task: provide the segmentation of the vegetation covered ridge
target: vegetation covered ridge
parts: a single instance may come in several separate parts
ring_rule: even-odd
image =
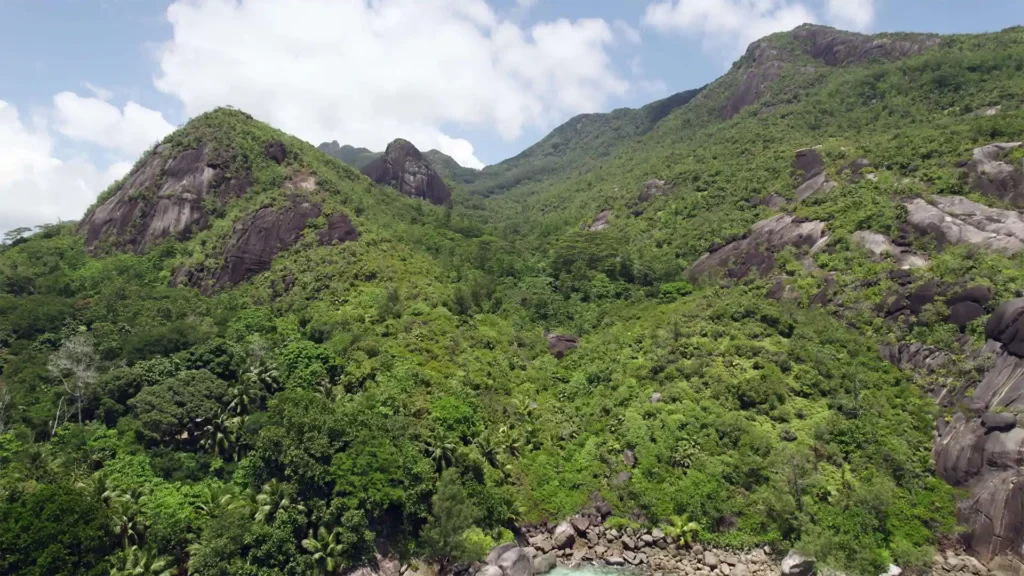
[[[0,262],[0,574],[336,574],[371,561],[383,542],[404,562],[416,558],[443,568],[479,559],[525,524],[561,520],[589,506],[596,492],[611,509],[610,526],[640,530],[686,521],[687,537],[716,548],[795,547],[846,573],[878,575],[894,562],[908,572],[929,570],[934,552],[958,535],[957,493],[973,485],[936,473],[931,449],[937,421],[957,423],[988,367],[985,322],[996,305],[1013,300],[1024,275],[1020,253],[930,226],[923,203],[974,228],[958,197],[1011,222],[1018,200],[1011,193],[1022,147],[1006,145],[990,158],[978,148],[1024,140],[1024,30],[964,36],[874,37],[804,27],[759,42],[723,77],[622,137],[600,118],[584,136],[519,159],[524,174],[487,188],[447,176],[453,204],[438,206],[372,181],[344,163],[237,110],[219,109],[197,117],[154,149],[77,224],[52,225],[2,247]],[[952,323],[950,311],[965,288],[987,288],[981,315]],[[762,92],[733,115],[723,113],[751,72],[766,73]],[[897,353],[915,345],[949,361],[914,370]],[[822,46],[864,56],[841,62],[788,47]],[[989,161],[1009,165],[1010,184],[986,188]],[[768,68],[757,70],[757,45],[771,48]],[[1015,415],[1018,406],[985,406],[983,410]],[[1013,363],[1010,342],[996,356]],[[718,264],[693,266],[709,252]]]

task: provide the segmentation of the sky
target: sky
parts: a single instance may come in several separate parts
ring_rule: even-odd
[[[423,150],[438,148],[465,166],[480,167],[513,156],[574,115],[636,106],[713,81],[757,38],[810,21],[863,32],[904,31],[963,33],[992,31],[1024,23],[1024,0],[0,0],[0,230],[77,219],[103,189],[128,172],[139,154],[196,115],[221,105],[233,106],[314,144],[330,140],[380,150],[395,137],[405,137]]]

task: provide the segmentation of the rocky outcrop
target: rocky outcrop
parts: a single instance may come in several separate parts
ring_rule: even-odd
[[[883,299],[878,309],[887,321],[893,322],[902,318],[908,321],[922,312],[924,307],[932,303],[939,297],[945,295],[946,287],[938,282],[933,280],[917,286],[912,289],[908,288],[888,294]]]
[[[664,180],[652,179],[644,183],[637,199],[637,203],[645,203],[656,197],[666,194],[670,189]]]
[[[880,356],[886,361],[904,370],[916,369],[925,372],[933,372],[941,368],[952,358],[952,354],[940,348],[932,346],[927,346],[918,342],[902,342],[898,344],[883,344],[880,348]]]
[[[870,60],[897,60],[918,54],[940,44],[937,36],[918,34],[914,35],[902,34],[898,37],[890,35],[869,36],[816,25],[803,25],[790,32],[790,37],[803,47],[805,53],[829,66],[847,66]],[[776,46],[778,40],[768,37],[752,43],[738,64],[739,68],[735,72],[742,78],[724,105],[719,111],[719,116],[724,119],[730,119],[748,106],[758,103],[768,92],[772,84],[781,74],[791,56],[787,51]],[[813,67],[800,69],[808,73],[815,71]]]
[[[609,220],[611,211],[607,209],[601,211],[594,219],[592,223],[587,228],[588,231],[602,231],[610,226]]]
[[[763,206],[773,209],[778,209],[785,205],[788,201],[784,197],[777,193],[774,192],[767,195],[754,198],[749,202],[754,205]]]
[[[277,164],[282,164],[286,157],[286,148],[283,142],[279,140],[272,140],[265,145],[265,156]]]
[[[396,139],[388,145],[383,155],[374,159],[361,169],[374,182],[392,187],[407,196],[423,199],[437,205],[451,205],[451,192],[441,177],[415,146],[403,139]]]
[[[208,225],[211,217],[206,209],[212,199],[214,204],[223,206],[230,200],[244,195],[251,186],[251,177],[247,171],[229,170],[225,167],[226,160],[217,155],[208,146],[187,150],[175,150],[169,144],[164,144],[151,151],[122,182],[113,196],[87,214],[79,226],[79,230],[85,233],[87,249],[94,250],[102,243],[108,242],[115,247],[140,253],[166,239],[173,237],[185,239]]]
[[[1009,143],[995,143],[974,149],[972,158],[966,166],[972,188],[985,195],[998,199],[1016,207],[1024,207],[1024,159],[1016,166],[1004,161],[1008,152],[1022,145],[1021,141]]]
[[[1024,338],[1021,321],[1024,316],[1024,298],[1001,303],[986,323],[986,336],[991,340],[986,347],[996,352],[995,362],[970,395],[951,405],[953,417],[940,427],[940,435],[932,450],[938,474],[951,484],[967,490],[968,498],[961,505],[958,515],[967,532],[962,536],[966,549],[985,563],[1007,553],[1017,553],[1024,545],[1024,430],[1017,426],[1017,413],[1024,410]],[[959,302],[983,302],[991,295],[981,287],[973,287],[957,295]]]
[[[549,351],[557,360],[563,358],[567,352],[578,346],[578,338],[573,335],[566,334],[546,333],[546,337]]]
[[[804,25],[793,30],[792,35],[795,40],[805,43],[807,53],[813,58],[833,67],[848,66],[870,60],[898,60],[918,54],[938,45],[941,40],[936,36],[923,34],[894,36],[888,35],[870,36],[817,25]]]
[[[915,254],[905,248],[897,246],[886,236],[872,231],[862,230],[854,233],[851,237],[851,242],[869,252],[874,260],[880,261],[887,255],[893,256],[900,269],[910,269],[926,267],[929,262],[926,256]]]
[[[875,174],[868,172],[863,172],[868,168],[872,167],[871,162],[865,158],[858,158],[848,164],[841,167],[836,174],[839,176],[846,176],[850,182],[857,182],[866,178],[872,180],[876,179]]]
[[[735,279],[743,278],[752,273],[765,277],[775,268],[775,254],[786,247],[807,248],[811,254],[825,245],[829,238],[825,231],[825,223],[820,221],[801,221],[789,214],[780,214],[753,225],[746,237],[728,244],[703,256],[687,269],[686,274],[690,279],[696,279],[717,271],[724,271],[728,277]]]
[[[282,207],[265,207],[237,222],[223,252],[224,263],[220,268],[210,269],[200,266],[195,268],[183,267],[175,275],[173,281],[175,285],[193,286],[206,294],[241,282],[269,269],[275,256],[293,246],[300,238],[309,221],[321,216],[322,206],[302,198],[294,196]],[[340,213],[334,213],[327,217],[328,226],[316,234],[321,244],[358,240],[358,232],[347,215]]]
[[[781,574],[784,576],[810,576],[814,571],[816,562],[815,559],[798,553],[792,549],[782,561],[781,568]]]
[[[825,164],[816,148],[797,150],[793,163],[793,173],[798,179],[798,186],[795,193],[797,201],[801,201],[819,192],[828,192],[837,184],[828,178],[825,168]]]
[[[962,327],[973,321],[982,317],[987,313],[986,308],[992,297],[992,289],[986,286],[972,286],[948,298],[946,304],[951,309],[948,321],[952,324]]]
[[[940,246],[967,244],[1011,256],[1024,249],[1024,222],[1018,212],[991,208],[959,196],[945,196],[937,195],[932,198],[932,204],[916,198],[904,203],[908,211],[907,224],[918,233],[934,235]]]

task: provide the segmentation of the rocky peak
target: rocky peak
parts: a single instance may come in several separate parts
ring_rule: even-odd
[[[451,205],[451,193],[444,181],[431,164],[413,144],[403,139],[396,139],[387,146],[383,155],[373,160],[362,169],[363,173],[376,183],[387,185],[399,191],[404,195],[425,200],[437,205]]]
[[[225,170],[226,161],[211,147],[203,144],[195,148],[176,149],[166,142],[148,153],[107,199],[88,213],[79,226],[79,230],[85,233],[87,247],[92,251],[105,241],[116,247],[140,253],[170,237],[185,239],[209,224],[211,205],[223,206],[231,200],[245,194],[252,185],[251,175],[248,170]],[[279,142],[281,155],[284,145]]]

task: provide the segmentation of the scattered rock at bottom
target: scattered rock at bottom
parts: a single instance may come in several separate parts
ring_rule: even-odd
[[[538,556],[534,558],[533,563],[534,574],[538,575],[547,573],[554,569],[557,564],[557,557],[554,552],[549,552],[549,553]]]
[[[502,555],[498,560],[496,564],[501,570],[504,576],[534,576],[534,568],[532,560],[524,549],[516,547],[509,550]]]
[[[801,554],[791,549],[783,560],[781,566],[781,572],[783,576],[810,576],[814,571],[816,561],[812,558]]]

